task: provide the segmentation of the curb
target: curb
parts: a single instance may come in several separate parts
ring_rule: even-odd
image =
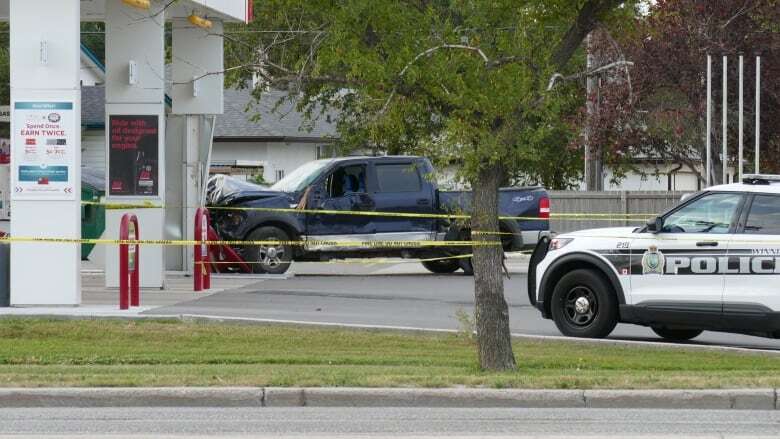
[[[777,399],[778,389],[646,390],[549,390],[527,389],[485,389],[365,388],[328,388],[194,387],[173,387],[169,388],[12,388],[0,389],[0,408],[59,407],[305,407],[419,407],[442,408],[610,408],[633,409],[728,409],[771,410],[780,409]]]

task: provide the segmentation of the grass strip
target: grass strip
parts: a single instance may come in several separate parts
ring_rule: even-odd
[[[0,386],[287,386],[442,387],[462,386],[501,388],[725,388],[780,387],[780,357],[745,353],[552,341],[516,340],[514,349],[519,367],[516,372],[492,373],[479,370],[473,342],[460,334],[427,334],[282,326],[266,326],[166,321],[69,320],[25,319],[0,319]]]

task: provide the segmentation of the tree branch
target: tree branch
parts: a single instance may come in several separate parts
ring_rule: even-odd
[[[458,49],[470,51],[477,53],[483,60],[486,66],[488,66],[490,62],[488,58],[482,50],[476,47],[464,45],[450,44],[445,44],[430,48],[416,55],[412,60],[407,63],[398,75],[398,80],[402,79],[405,74],[414,63],[423,57],[431,54],[436,51],[443,49]],[[393,88],[378,114],[379,117],[386,112],[389,105],[397,93],[397,85],[393,87]]]
[[[476,47],[464,45],[446,44],[430,48],[422,52],[417,55],[409,62],[406,65],[399,74],[399,78],[404,76],[407,70],[417,61],[421,58],[430,54],[438,50],[445,49],[460,49],[465,50],[472,51],[478,54],[483,60],[487,65],[489,62],[489,60],[482,50]]]
[[[631,61],[619,60],[591,70],[567,76],[563,76],[561,73],[556,73],[552,75],[548,84],[547,91],[551,90],[559,80],[566,81],[574,80],[590,76],[615,68],[632,66],[635,64]]]
[[[576,19],[554,51],[551,60],[555,70],[562,70],[579,46],[583,40],[595,27],[601,17],[606,13],[621,4],[624,0],[588,0],[581,8]]]

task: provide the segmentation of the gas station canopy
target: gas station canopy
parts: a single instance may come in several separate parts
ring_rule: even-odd
[[[81,157],[83,149],[81,123],[81,22],[105,22],[105,107],[106,203],[125,207],[107,210],[104,239],[118,240],[120,219],[127,213],[136,215],[144,239],[159,240],[193,236],[192,221],[208,171],[208,161],[215,117],[223,113],[224,67],[223,36],[224,22],[247,23],[252,17],[251,0],[0,0],[0,20],[10,21],[11,133],[10,193],[12,206],[11,237],[54,238],[53,242],[16,242],[11,244],[11,302],[12,306],[49,305],[71,306],[81,304],[80,245],[55,240],[79,240],[81,236]],[[165,251],[164,246],[148,246],[138,262],[141,288],[165,288],[166,255],[183,262],[192,260],[190,246]],[[120,279],[119,258],[115,243],[105,250],[106,287],[118,287]],[[166,64],[168,53],[165,22],[170,22],[170,61]],[[170,89],[171,111],[166,111],[166,88]],[[145,208],[129,208],[142,202]]]
[[[244,0],[167,0],[171,3],[165,9],[166,19],[179,18],[186,18],[194,14],[199,16],[216,18],[226,22],[250,22],[252,14],[252,0]],[[105,14],[106,2],[115,0],[81,0],[81,20],[87,22],[97,22],[105,20]],[[10,0],[0,0],[0,21],[8,21],[10,13]]]

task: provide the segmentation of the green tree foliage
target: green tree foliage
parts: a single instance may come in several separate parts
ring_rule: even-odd
[[[350,1],[342,2],[278,0],[257,2],[255,21],[247,28],[230,28],[226,55],[228,66],[262,66],[273,85],[302,90],[306,97],[301,106],[313,110],[312,101],[341,110],[340,143],[343,148],[380,150],[392,153],[423,153],[444,164],[459,163],[462,178],[469,182],[476,174],[475,164],[502,162],[512,182],[540,183],[552,188],[568,188],[580,177],[581,161],[579,151],[572,147],[576,110],[584,98],[580,86],[563,85],[546,95],[544,106],[538,104],[556,67],[550,61],[557,43],[568,29],[584,1],[510,1],[488,2],[445,1]],[[251,68],[233,70],[228,73],[228,83],[247,85]]]
[[[0,25],[0,105],[10,105],[10,39],[9,26],[7,22],[2,22]]]
[[[441,163],[456,164],[460,177],[475,189],[471,223],[474,252],[476,322],[479,362],[486,369],[508,369],[516,367],[509,340],[508,310],[503,294],[500,248],[496,246],[498,228],[497,195],[499,185],[512,181],[543,182],[555,187],[567,187],[579,174],[579,159],[570,146],[573,130],[572,115],[583,98],[580,87],[564,82],[549,90],[552,75],[572,73],[576,66],[566,67],[586,34],[624,2],[613,0],[501,0],[485,1],[451,0],[339,0],[257,0],[255,22],[243,29],[230,28],[228,53],[228,83],[248,85],[251,74],[260,75],[270,86],[287,88],[311,118],[328,107],[340,110],[339,129],[343,146],[358,149],[376,149],[396,153],[423,154]],[[633,8],[624,5],[618,11],[632,16]]]

